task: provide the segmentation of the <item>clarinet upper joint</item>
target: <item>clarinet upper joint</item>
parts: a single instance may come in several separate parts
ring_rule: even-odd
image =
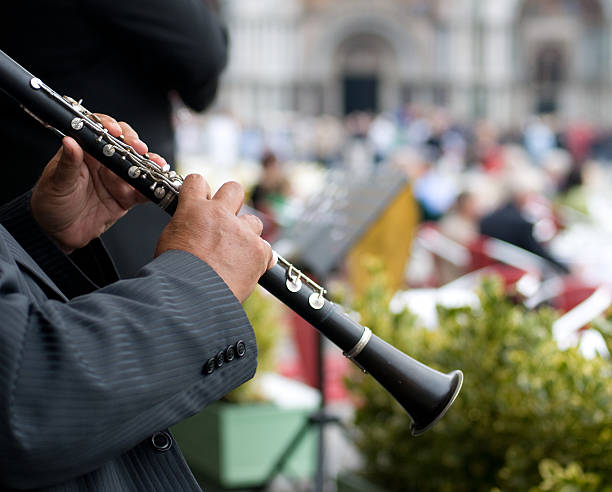
[[[86,109],[82,104],[82,99],[78,101],[72,97],[60,95],[37,78],[32,78],[29,85],[36,90],[41,90],[50,98],[70,111],[75,116],[70,122],[70,127],[75,131],[80,132],[85,128],[96,135],[95,141],[101,146],[102,154],[106,157],[113,157],[116,153],[126,164],[127,177],[134,180],[139,178],[153,184],[147,187],[153,192],[153,196],[159,200],[158,206],[164,209],[177,197],[183,182],[183,178],[170,168],[167,164],[162,167],[150,159],[148,154],[141,155],[132,147],[125,142],[123,135],[116,137],[108,132],[99,116]],[[141,189],[142,185],[134,184],[136,188]]]

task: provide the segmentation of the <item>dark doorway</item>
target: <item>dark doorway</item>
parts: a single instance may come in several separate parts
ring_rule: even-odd
[[[372,75],[352,75],[344,77],[344,113],[347,114],[357,111],[378,112],[377,92],[378,86],[378,81],[376,77]]]
[[[558,109],[558,100],[561,90],[566,79],[566,60],[565,51],[563,43],[552,41],[541,45],[536,53],[534,76],[536,91],[536,111],[541,114],[550,113],[555,113]]]

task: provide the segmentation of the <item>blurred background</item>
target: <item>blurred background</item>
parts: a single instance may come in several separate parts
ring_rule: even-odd
[[[177,107],[178,166],[182,172],[203,172],[216,186],[228,179],[237,179],[252,191],[260,179],[275,181],[273,217],[282,226],[290,225],[302,212],[306,198],[320,191],[330,171],[365,176],[382,163],[400,170],[410,179],[424,219],[439,219],[463,192],[476,196],[471,213],[481,218],[522,188],[549,201],[579,184],[602,188],[607,178],[606,164],[612,155],[612,133],[607,116],[612,108],[612,85],[610,8],[605,0],[399,1],[227,1],[218,2],[230,32],[230,59],[214,109],[200,116]],[[544,221],[535,230],[547,242],[554,236],[554,224]],[[577,246],[569,240],[553,247],[567,260]],[[532,205],[529,211],[541,220],[547,205]],[[274,171],[262,172],[265,155],[275,161]],[[606,200],[600,200],[594,214],[607,215]]]
[[[230,179],[241,181],[247,191],[248,203],[265,222],[264,236],[288,259],[329,286],[331,296],[360,315],[377,334],[444,372],[459,368],[465,371],[465,388],[447,417],[426,435],[415,440],[408,433],[409,420],[398,405],[357,377],[336,348],[324,346],[325,387],[317,381],[317,342],[306,326],[289,313],[277,313],[280,318],[263,317],[263,332],[278,326],[271,372],[318,389],[318,394],[296,398],[316,407],[322,400],[343,425],[331,424],[325,438],[326,491],[612,490],[612,427],[609,349],[612,261],[612,118],[612,1],[600,0],[221,0],[217,3],[229,29],[230,57],[214,107],[198,115],[177,104],[174,113],[178,149],[177,168],[181,173],[200,172],[216,187]],[[312,490],[316,465],[309,465],[291,478],[265,477],[256,486],[271,490]],[[264,293],[253,306],[255,317],[270,308]],[[347,471],[349,484],[335,481]],[[226,488],[255,485],[247,480]]]

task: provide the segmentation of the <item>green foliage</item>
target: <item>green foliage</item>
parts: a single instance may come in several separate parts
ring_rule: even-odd
[[[579,463],[573,462],[564,467],[554,460],[544,460],[540,463],[539,470],[543,480],[538,487],[531,488],[529,492],[611,492],[612,486],[601,486],[602,480],[600,476],[592,473],[585,473]]]
[[[348,383],[360,405],[356,413],[355,423],[359,433],[358,445],[364,456],[367,477],[391,491],[448,492],[533,491],[569,492],[576,490],[608,492],[612,486],[612,363],[601,358],[586,360],[575,350],[560,351],[552,336],[551,327],[556,315],[550,310],[528,311],[504,297],[500,283],[490,278],[480,287],[481,308],[439,309],[440,327],[434,331],[423,329],[409,312],[390,313],[388,291],[377,281],[357,306],[363,323],[379,336],[424,363],[444,372],[459,368],[464,372],[464,386],[458,398],[445,417],[424,435],[414,438],[410,433],[410,420],[405,412],[372,378],[355,374]]]
[[[595,329],[601,333],[604,339],[607,348],[609,353],[612,354],[612,309],[608,309],[608,312],[603,315],[596,318],[591,322],[591,328]]]
[[[263,400],[259,387],[260,379],[263,374],[274,370],[276,362],[276,348],[280,333],[282,311],[278,302],[260,289],[256,289],[242,305],[253,327],[256,336],[258,351],[258,360],[257,371],[254,378],[234,390],[225,396],[224,400],[229,402],[240,403],[259,401]]]

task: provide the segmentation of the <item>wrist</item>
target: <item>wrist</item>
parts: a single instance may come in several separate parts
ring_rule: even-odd
[[[38,227],[56,247],[65,254],[70,254],[76,249],[67,245],[51,230],[47,226],[49,221],[45,220],[44,207],[38,206],[43,202],[41,198],[38,194],[35,186],[31,193],[29,201],[29,211],[32,218]]]

